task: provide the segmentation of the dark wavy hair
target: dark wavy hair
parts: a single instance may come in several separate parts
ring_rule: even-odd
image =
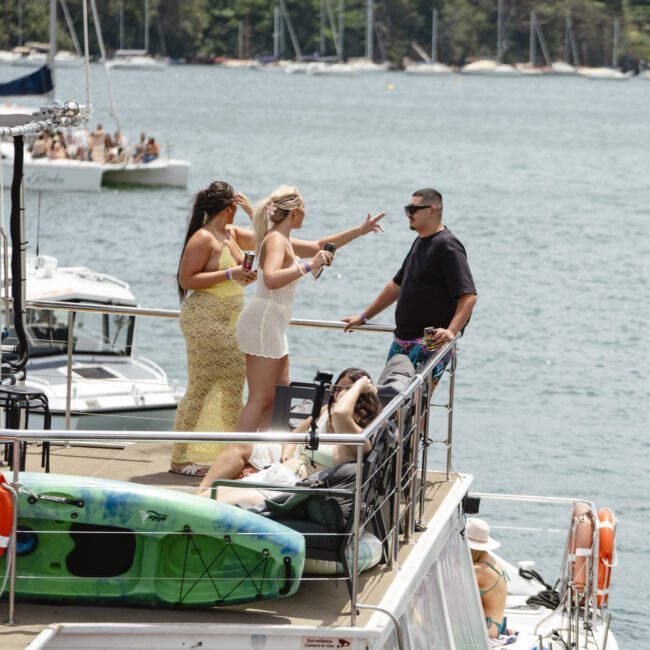
[[[382,406],[376,394],[372,393],[365,393],[360,395],[354,407],[354,419],[361,428],[364,428],[381,412]],[[351,367],[342,371],[336,380],[335,385],[337,384],[345,377],[349,378],[353,383],[364,376],[370,378],[370,375],[364,370],[359,368]],[[328,417],[331,424],[331,410],[335,402],[334,395],[331,391],[330,396],[327,406],[328,412]]]
[[[182,303],[188,291],[181,287],[179,280],[180,262],[188,242],[192,236],[204,225],[209,218],[222,211],[232,203],[234,198],[234,191],[232,186],[224,181],[214,181],[206,188],[198,192],[195,196],[190,216],[188,220],[185,238],[180,258],[176,276],[179,298]]]

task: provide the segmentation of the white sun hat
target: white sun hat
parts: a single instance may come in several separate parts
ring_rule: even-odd
[[[468,518],[466,521],[465,533],[470,549],[489,551],[497,548],[502,544],[489,536],[490,531],[489,524],[485,521],[479,518]]]

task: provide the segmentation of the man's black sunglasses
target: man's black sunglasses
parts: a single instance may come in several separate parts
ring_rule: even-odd
[[[434,207],[435,206],[429,205],[417,205],[412,204],[408,205],[405,205],[404,208],[405,213],[409,216],[413,216],[416,212],[422,209]]]

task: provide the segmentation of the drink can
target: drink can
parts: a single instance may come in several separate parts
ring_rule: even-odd
[[[437,349],[438,345],[433,342],[433,337],[437,328],[433,327],[425,327],[423,333],[424,343],[429,351],[434,351]]]
[[[252,270],[253,263],[254,259],[254,254],[247,252],[244,256],[244,260],[242,265],[244,269],[248,270]]]

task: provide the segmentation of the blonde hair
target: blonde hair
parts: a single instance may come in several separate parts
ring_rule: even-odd
[[[300,207],[302,201],[302,197],[297,187],[284,185],[277,188],[268,196],[257,204],[254,210],[253,218],[253,222],[256,244],[256,252],[259,256],[260,247],[270,228],[270,224],[276,224],[285,220],[292,209]]]

